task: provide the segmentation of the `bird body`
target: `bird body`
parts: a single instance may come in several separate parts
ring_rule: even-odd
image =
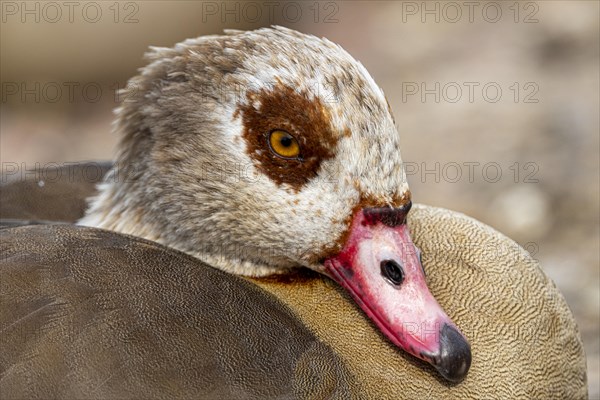
[[[182,251],[225,271],[251,277],[286,273],[304,267],[326,275],[341,284],[387,337],[400,348],[434,365],[447,380],[460,381],[468,371],[471,358],[470,345],[427,288],[419,258],[404,221],[412,203],[399,150],[399,136],[386,98],[363,66],[331,41],[277,27],[186,40],[170,49],[154,48],[147,56],[149,63],[127,84],[131,93],[117,112],[115,129],[121,136],[118,158],[80,224],[112,230],[152,240]],[[246,175],[218,174],[221,165],[229,171],[241,164]]]
[[[387,99],[362,65],[334,43],[279,27],[189,39],[169,49],[155,48],[147,55],[149,62],[129,83],[114,126],[121,139],[117,160],[99,186],[78,226],[33,226],[3,228],[2,328],[10,333],[3,344],[14,348],[4,356],[1,390],[18,398],[52,392],[52,397],[163,397],[404,398],[585,397],[585,366],[579,333],[563,298],[526,251],[492,229],[458,213],[412,204],[399,150],[399,138]],[[3,187],[1,199],[12,198],[11,218],[36,217],[28,206],[13,206],[20,192],[19,182]],[[486,254],[489,248],[511,251]]]
[[[261,278],[247,278],[249,285],[234,275],[222,273],[196,259],[155,243],[118,233],[63,224],[0,229],[3,260],[1,264],[0,365],[0,392],[4,398],[59,398],[304,398],[409,399],[425,397],[442,399],[550,398],[587,399],[585,360],[579,331],[562,295],[540,269],[539,264],[514,242],[481,223],[456,212],[416,204],[411,217],[411,231],[422,250],[430,290],[471,340],[474,361],[466,379],[458,385],[440,379],[432,367],[401,352],[380,333],[340,287],[331,280],[309,270]],[[0,188],[0,200],[20,194],[43,199],[46,192],[55,193],[51,185],[87,189],[65,191],[62,204],[70,205],[85,198],[69,198],[69,194],[93,195],[87,182],[53,182],[24,194],[15,184]],[[18,218],[22,215],[45,220],[61,206],[42,201],[35,210],[22,200],[23,209],[1,214],[3,218]],[[477,251],[481,248],[502,249],[500,256]]]

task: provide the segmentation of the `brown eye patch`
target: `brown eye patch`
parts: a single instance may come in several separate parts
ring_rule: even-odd
[[[299,92],[279,82],[271,89],[262,89],[256,92],[250,92],[247,96],[247,104],[239,106],[234,117],[241,113],[243,128],[243,137],[246,141],[248,154],[254,161],[258,169],[278,185],[287,184],[297,192],[310,180],[317,176],[320,164],[324,160],[333,157],[337,140],[332,129],[329,113],[318,97],[313,98],[307,93]],[[297,141],[301,157],[288,158],[277,156],[271,149],[269,143],[273,131],[283,131],[288,133]]]

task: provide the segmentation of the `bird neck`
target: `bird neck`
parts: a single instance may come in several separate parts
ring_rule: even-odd
[[[209,246],[201,242],[186,243],[175,235],[171,234],[168,226],[162,227],[152,215],[152,211],[148,205],[141,204],[142,200],[136,182],[129,182],[125,180],[113,179],[115,173],[113,169],[99,186],[99,194],[90,200],[90,205],[84,217],[78,221],[78,225],[89,226],[113,231],[138,237],[160,243],[166,246],[186,253],[202,261],[211,266],[236,275],[251,277],[261,277],[280,274],[289,272],[289,268],[268,264],[252,258],[247,258],[237,255],[245,253],[238,251],[225,243],[218,246]]]

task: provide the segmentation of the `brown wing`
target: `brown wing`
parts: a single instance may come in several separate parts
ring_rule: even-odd
[[[83,399],[136,398],[347,398],[352,395],[349,375],[339,357],[323,344],[278,300],[249,282],[214,269],[184,254],[147,241],[97,229],[63,225],[36,225],[0,230],[2,258],[0,268],[0,392],[3,398],[74,398]]]
[[[86,199],[95,193],[95,185],[100,182],[105,174],[111,168],[111,163],[107,162],[90,163],[67,164],[57,168],[50,166],[39,165],[39,168],[25,170],[20,166],[16,165],[12,168],[6,167],[0,181],[0,219],[46,220],[53,221],[74,222],[82,217],[87,205]]]

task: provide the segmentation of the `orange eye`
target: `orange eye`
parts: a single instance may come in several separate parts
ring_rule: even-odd
[[[275,130],[270,133],[269,138],[269,144],[272,151],[278,156],[284,158],[293,159],[299,156],[300,152],[300,147],[298,142],[293,136],[286,132],[282,130]]]

